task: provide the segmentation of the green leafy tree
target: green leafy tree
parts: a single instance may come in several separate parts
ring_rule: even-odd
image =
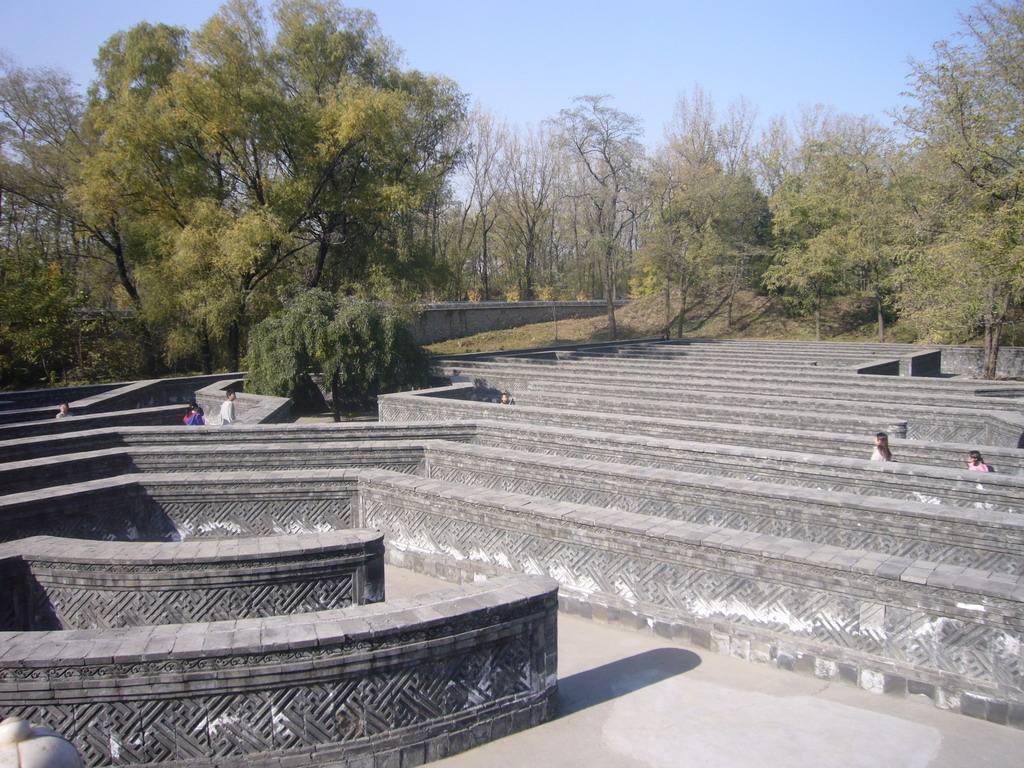
[[[335,420],[339,420],[342,400],[366,403],[380,393],[422,386],[426,383],[429,367],[426,352],[414,341],[405,315],[392,305],[349,297],[338,300],[321,289],[305,289],[287,301],[281,311],[267,318],[253,328],[249,343],[247,388],[256,393],[280,396],[293,396],[307,384],[311,375],[321,375],[331,391]]]
[[[964,16],[964,28],[954,40],[935,44],[931,61],[914,63],[913,104],[902,113],[903,122],[916,136],[922,189],[918,248],[900,275],[900,304],[907,317],[921,328],[926,339],[961,342],[981,328],[984,336],[984,377],[995,377],[1001,332],[1010,312],[1020,305],[1024,290],[1024,121],[1024,3],[988,1],[977,6]]]
[[[84,103],[65,74],[49,69],[24,69],[0,59],[0,376],[5,387],[65,384],[95,378],[125,378],[138,372],[137,360],[145,330],[124,316],[99,310],[112,304],[111,284],[117,281],[107,250],[94,240],[90,229],[68,193],[79,176],[83,146],[80,131]],[[103,363],[114,357],[124,363],[119,373]],[[116,345],[117,353],[107,354]]]
[[[73,347],[68,333],[72,324],[73,298],[69,282],[57,270],[55,265],[38,267],[8,252],[0,263],[0,347],[0,375],[6,386],[52,386],[65,381],[74,362]]]
[[[886,308],[892,288],[892,274],[901,249],[903,210],[894,168],[896,154],[889,134],[871,119],[818,114],[823,120],[805,140],[797,157],[797,170],[784,179],[771,198],[777,258],[765,273],[764,282],[769,289],[784,291],[790,299],[807,306],[815,314],[817,339],[821,339],[822,311],[828,297],[855,292],[861,284],[869,286],[876,304],[879,340],[884,340]]]
[[[114,222],[120,247],[136,247],[122,269],[136,288],[138,311],[162,332],[170,355],[186,354],[190,344],[203,349],[204,369],[218,357],[237,368],[247,326],[271,305],[279,287],[298,284],[373,293],[409,292],[431,281],[432,254],[419,225],[458,157],[447,138],[463,117],[463,97],[451,81],[399,69],[396,53],[368,12],[350,10],[331,0],[281,0],[273,6],[274,24],[268,26],[255,0],[230,0],[197,33],[146,24],[112,37],[99,56],[99,79],[88,115],[90,152],[78,197],[93,222]]]
[[[666,330],[670,323],[672,286],[679,286],[678,333],[681,337],[691,295],[699,291],[708,294],[723,294],[731,326],[733,299],[738,290],[745,286],[754,256],[763,251],[768,217],[765,196],[756,188],[750,164],[749,136],[754,116],[751,108],[741,101],[729,107],[725,120],[717,119],[712,99],[697,85],[690,97],[679,98],[674,122],[668,127],[665,145],[658,150],[650,175],[651,205],[645,227],[640,258],[648,274],[657,274],[664,281]]]

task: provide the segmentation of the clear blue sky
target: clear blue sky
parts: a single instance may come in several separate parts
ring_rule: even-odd
[[[347,4],[375,11],[382,31],[405,51],[405,66],[452,77],[474,101],[519,125],[535,124],[569,106],[574,95],[610,94],[613,106],[642,119],[649,145],[658,142],[680,96],[698,82],[714,99],[720,111],[742,95],[758,107],[762,118],[781,113],[795,118],[801,106],[825,104],[856,115],[871,114],[885,122],[884,113],[899,104],[909,70],[908,58],[928,58],[932,44],[961,29],[958,13],[970,10],[972,0],[720,0],[415,0],[366,0]],[[220,7],[217,2],[194,0],[0,0],[0,47],[20,65],[61,67],[83,86],[93,77],[92,60],[102,42],[115,32],[143,21],[177,24],[195,30]]]

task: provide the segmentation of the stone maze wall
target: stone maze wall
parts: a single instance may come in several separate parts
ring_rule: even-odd
[[[585,403],[593,413],[627,415],[633,419],[675,420],[727,424],[730,428],[759,427],[862,435],[883,429],[916,440],[1015,446],[1024,426],[1021,412],[1024,390],[1019,384],[992,386],[975,381],[851,375],[857,368],[850,354],[830,350],[831,357],[809,361],[796,355],[769,356],[739,345],[734,355],[713,344],[710,352],[695,352],[690,345],[667,345],[647,359],[603,352],[589,356],[577,351],[554,353],[556,358],[470,355],[447,359],[441,369],[451,377],[470,382],[489,399],[501,391],[515,392],[516,404],[577,413]]]
[[[358,474],[351,470],[328,470],[321,472],[297,471],[276,471],[272,473],[220,472],[214,478],[199,472],[133,474],[10,495],[0,499],[1,541],[40,535],[123,541],[178,541],[183,539],[230,536],[272,536],[281,534],[314,533],[354,527],[353,510]]]
[[[472,420],[482,429],[474,447],[433,445],[423,467],[430,479],[480,491],[403,503],[395,491],[365,523],[385,529],[390,555],[445,572],[505,569],[546,573],[560,580],[562,608],[673,634],[724,652],[890,693],[925,694],[938,705],[1019,727],[1024,726],[1021,546],[1024,454],[1014,447],[1023,429],[1024,392],[1017,383],[861,375],[873,356],[898,357],[904,350],[867,345],[668,342],[602,348],[448,357],[437,366],[455,384],[425,393],[389,395],[380,400],[384,422]],[[562,522],[587,513],[586,530],[558,533],[514,521],[547,511]],[[892,440],[895,463],[867,462],[876,430],[906,434]],[[998,472],[984,475],[965,470],[966,452],[978,448]],[[505,390],[517,405],[504,407],[493,400]]]
[[[0,633],[0,705],[5,713],[48,725],[71,739],[89,765],[144,764],[242,766],[273,764],[360,765],[417,765],[539,723],[552,717],[555,700],[555,593],[547,579],[513,576],[406,600],[280,616],[187,624],[163,624],[119,629]]]
[[[0,568],[25,594],[0,611],[3,626],[47,629],[0,633],[0,706],[73,734],[92,765],[149,762],[247,765],[296,756],[330,765],[354,758],[418,763],[542,721],[555,712],[554,583],[560,609],[653,632],[720,652],[1024,728],[1024,453],[1013,447],[1024,424],[1019,384],[856,373],[883,359],[905,359],[905,349],[863,345],[646,342],[438,361],[451,386],[381,397],[381,424],[238,424],[231,427],[121,427],[82,421],[76,430],[0,435]],[[468,585],[399,606],[379,601],[380,535],[386,562]],[[907,436],[892,439],[896,463],[868,462],[874,431],[903,427]],[[128,586],[172,596],[194,583],[195,595],[166,603],[165,621]],[[997,473],[968,472],[964,462],[968,450],[979,449]],[[502,390],[513,394],[514,407],[490,402]]]
[[[339,441],[328,424],[299,429],[241,425],[231,427],[99,429],[7,441],[0,450],[5,491],[0,506],[0,571],[14,587],[0,612],[0,711],[46,724],[70,737],[91,765],[144,764],[253,766],[290,760],[328,765],[416,765],[540,723],[554,716],[556,697],[556,584],[545,578],[514,575],[419,598],[385,603],[382,535],[357,526],[359,467],[385,467],[390,474],[409,473],[422,461],[422,446],[396,438],[435,434],[437,428],[381,429],[371,442],[362,429]]]
[[[68,541],[60,537],[40,536],[0,545],[0,571],[8,575],[7,588],[0,603],[0,632],[106,628],[232,620],[296,614],[382,601],[384,596],[383,540],[379,532],[356,529],[314,534],[187,541],[173,544],[114,541]]]
[[[117,426],[180,426],[186,405],[193,399],[202,406],[212,422],[219,421],[219,408],[227,389],[240,390],[244,374],[219,375],[133,382],[125,384],[46,390],[40,392],[23,392],[3,393],[0,404],[0,423],[0,441],[23,439],[46,435],[64,435],[92,429]],[[235,407],[237,422],[253,424],[291,422],[291,403],[290,399],[249,395],[238,391]],[[61,402],[69,402],[72,418],[55,419],[55,414]]]
[[[615,509],[633,513],[827,544],[1024,576],[1024,531],[1019,514],[972,509],[935,512],[935,506],[907,500],[897,501],[841,492],[798,489],[788,494],[762,482],[728,480],[685,472],[667,472],[570,458],[526,455],[508,449],[454,446],[446,449],[441,444],[428,448],[426,477],[455,484]],[[1024,506],[1024,482],[1014,477],[1015,504]],[[928,530],[935,523],[942,524],[938,530]]]
[[[1019,577],[860,550],[670,520],[569,502],[538,504],[535,497],[456,486],[432,492],[424,481],[404,476],[363,490],[364,523],[384,530],[393,561],[451,576],[512,570],[553,575],[559,579],[561,608],[591,617],[647,628],[692,644],[747,659],[803,669],[824,679],[849,681],[878,692],[927,694],[937,704],[1020,726],[1022,713],[1020,648],[1022,584]]]

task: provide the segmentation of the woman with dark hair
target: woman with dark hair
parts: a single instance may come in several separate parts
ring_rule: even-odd
[[[988,472],[992,472],[991,468],[984,463],[982,456],[978,450],[971,450],[968,455],[968,469],[973,471]]]
[[[189,408],[183,418],[184,425],[205,425],[204,411],[194,400],[189,404]]]
[[[871,458],[872,461],[892,461],[892,454],[889,446],[887,433],[881,432],[876,434],[874,447]]]

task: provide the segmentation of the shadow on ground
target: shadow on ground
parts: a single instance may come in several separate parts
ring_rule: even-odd
[[[691,651],[678,648],[657,648],[559,679],[559,717],[564,717],[695,669],[701,662],[700,656]]]

